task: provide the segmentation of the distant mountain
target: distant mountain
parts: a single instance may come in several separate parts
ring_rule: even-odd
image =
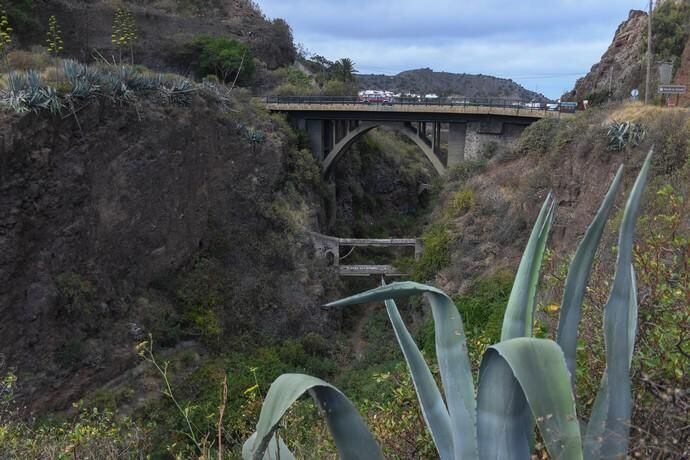
[[[365,74],[357,75],[357,83],[361,89],[370,89],[387,90],[406,93],[425,94],[433,93],[442,96],[489,97],[498,97],[524,100],[547,101],[545,96],[526,89],[512,80],[485,75],[457,74],[446,72],[436,72],[428,68],[404,71],[394,76],[385,75]]]

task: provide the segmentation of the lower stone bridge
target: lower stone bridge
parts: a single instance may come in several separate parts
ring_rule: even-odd
[[[349,277],[381,276],[394,277],[402,277],[407,275],[391,265],[365,265],[359,264],[347,265],[340,262],[350,254],[341,257],[341,247],[349,248],[350,252],[357,247],[367,247],[390,248],[406,247],[414,249],[414,256],[417,260],[423,253],[422,240],[414,238],[404,239],[400,238],[368,239],[340,238],[313,232],[309,232],[310,236],[314,245],[316,257],[328,260],[329,265],[338,268],[340,276]]]

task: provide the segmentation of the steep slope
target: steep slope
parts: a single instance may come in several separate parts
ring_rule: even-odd
[[[4,365],[15,369],[21,383],[18,398],[35,409],[62,409],[138,362],[134,345],[152,332],[158,344],[169,347],[189,338],[219,349],[233,344],[233,338],[251,331],[251,340],[262,342],[264,336],[284,337],[316,330],[328,334],[335,318],[317,308],[334,281],[327,271],[319,271],[299,237],[301,225],[314,225],[314,214],[306,213],[310,182],[287,178],[286,164],[297,151],[288,129],[261,111],[251,109],[247,98],[234,102],[235,114],[225,115],[212,99],[198,96],[189,107],[160,106],[144,99],[135,106],[117,107],[105,101],[93,102],[79,112],[80,126],[72,116],[63,118],[44,115],[2,116],[0,168],[0,342]],[[250,143],[241,128],[247,125],[266,134],[264,143]],[[299,175],[309,169],[309,162],[303,162]]]
[[[528,90],[511,80],[483,75],[457,74],[446,72],[437,72],[428,68],[405,71],[393,76],[383,75],[371,75],[365,74],[357,75],[357,83],[361,89],[369,89],[388,90],[396,92],[409,92],[419,94],[434,93],[441,96],[488,97],[496,97],[526,100],[546,101],[544,96]]]
[[[108,59],[119,54],[111,42],[114,11],[120,7],[127,8],[135,14],[139,37],[134,46],[136,62],[155,68],[171,68],[181,71],[186,71],[184,63],[176,62],[174,56],[179,47],[201,34],[226,36],[248,43],[253,53],[271,69],[290,64],[295,58],[296,54],[289,25],[282,20],[268,20],[253,2],[238,0],[217,0],[163,1],[141,2],[129,0],[118,2],[99,0],[85,2],[73,0],[38,0],[23,3],[10,10],[10,20],[15,24],[21,48],[44,44],[49,16],[55,15],[62,29],[66,55],[86,61],[92,59],[95,49]]]

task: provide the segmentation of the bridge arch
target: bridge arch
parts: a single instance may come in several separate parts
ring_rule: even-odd
[[[425,156],[431,163],[434,169],[440,176],[444,176],[446,172],[446,168],[430,146],[414,131],[401,122],[361,122],[356,128],[348,132],[341,140],[336,143],[323,161],[322,169],[325,176],[327,175],[341,156],[350,148],[352,144],[372,129],[382,126],[390,127],[395,129],[407,137],[418,146]]]

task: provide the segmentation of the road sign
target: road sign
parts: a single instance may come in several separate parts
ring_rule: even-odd
[[[631,97],[637,99],[639,95],[639,90],[637,89],[633,89],[631,92]]]
[[[658,92],[662,94],[683,94],[687,92],[687,87],[683,85],[661,85]]]

